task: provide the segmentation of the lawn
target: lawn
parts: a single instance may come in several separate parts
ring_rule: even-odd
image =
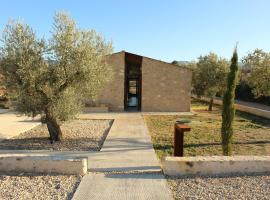
[[[220,128],[221,126],[221,107],[215,105],[212,112],[207,111],[207,104],[204,102],[192,99],[191,108],[195,115],[191,116],[143,116],[146,122],[152,139],[153,145],[159,157],[167,155],[172,155],[173,151],[173,140],[174,124],[177,119],[185,118],[191,120],[191,132],[187,132],[185,136],[184,155],[187,156],[212,155],[222,155]],[[236,112],[236,115],[234,125],[234,136],[233,155],[270,155],[270,120],[262,118],[249,114],[241,112]]]

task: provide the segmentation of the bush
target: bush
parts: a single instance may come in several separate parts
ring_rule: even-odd
[[[254,102],[270,106],[270,99],[269,95],[268,97],[262,96],[256,99],[252,92],[252,88],[251,88],[243,81],[241,81],[237,86],[235,93],[236,99],[249,102]]]

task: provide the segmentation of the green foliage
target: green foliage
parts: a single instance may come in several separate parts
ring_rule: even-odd
[[[6,99],[7,98],[5,85],[4,82],[5,82],[4,78],[5,79],[3,74],[0,69],[0,102],[2,99]]]
[[[93,30],[82,30],[77,28],[75,22],[62,12],[55,15],[51,39],[47,40],[42,39],[38,39],[35,33],[30,26],[19,21],[12,21],[8,23],[3,33],[2,41],[3,45],[0,52],[3,61],[1,67],[7,80],[6,86],[17,94],[17,110],[23,113],[29,114],[34,116],[38,114],[45,114],[48,121],[53,121],[56,126],[59,121],[69,119],[75,116],[79,111],[81,107],[83,99],[87,98],[94,99],[99,93],[112,74],[111,68],[107,65],[105,57],[112,52],[112,47],[111,43],[107,43],[100,35]]]
[[[172,64],[178,65],[178,61],[174,60],[173,62],[172,60]]]
[[[223,93],[222,92],[224,91],[224,87],[226,84],[226,75],[228,72],[228,64],[227,60],[223,58],[219,58],[216,54],[212,53],[208,54],[208,55],[199,57],[198,60],[196,68],[193,69],[193,91],[196,95],[201,96],[213,97],[219,92]]]
[[[63,93],[58,100],[53,106],[52,108],[52,112],[55,113],[55,117],[61,121],[66,121],[74,118],[75,115],[80,112],[83,107],[83,103],[82,101],[78,101],[77,95],[78,97],[78,95],[75,90],[71,89],[67,89],[67,90],[63,92]]]
[[[193,72],[192,82],[193,88],[193,93],[200,97],[201,96],[205,96],[210,98],[211,99],[209,107],[210,111],[212,107],[212,100],[216,95],[218,92],[221,96],[224,92],[224,88],[226,88],[226,76],[228,72],[228,64],[227,60],[223,58],[219,58],[216,54],[212,53],[209,54],[205,56],[200,56],[196,65],[193,65],[191,68]]]
[[[268,96],[270,96],[270,53],[264,52],[263,50],[257,49],[243,58],[244,67],[245,71],[250,71],[246,77],[243,77],[246,79],[244,79],[252,89],[252,93],[253,93],[255,97]]]
[[[233,122],[235,114],[234,102],[235,96],[235,91],[237,83],[238,65],[238,58],[237,49],[235,49],[231,60],[230,71],[227,78],[227,89],[223,97],[222,121],[222,123],[221,131],[223,155],[224,155],[228,156],[232,154],[232,150],[233,130]]]

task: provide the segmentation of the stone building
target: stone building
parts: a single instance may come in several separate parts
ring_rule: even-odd
[[[107,105],[110,111],[145,111],[154,112],[159,111],[163,112],[167,111],[174,112],[178,111],[179,112],[190,111],[190,101],[191,81],[192,73],[190,69],[142,56],[137,55],[123,51],[109,55],[107,61],[112,67],[114,72],[112,80],[108,83],[96,101],[97,104]]]

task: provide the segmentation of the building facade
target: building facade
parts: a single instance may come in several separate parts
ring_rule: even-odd
[[[190,111],[190,101],[191,81],[192,73],[190,69],[153,59],[122,51],[108,56],[107,61],[110,66],[112,66],[113,72],[113,76],[112,80],[108,82],[104,89],[96,101],[96,103],[108,105],[110,111],[128,111],[167,112],[181,112]]]

